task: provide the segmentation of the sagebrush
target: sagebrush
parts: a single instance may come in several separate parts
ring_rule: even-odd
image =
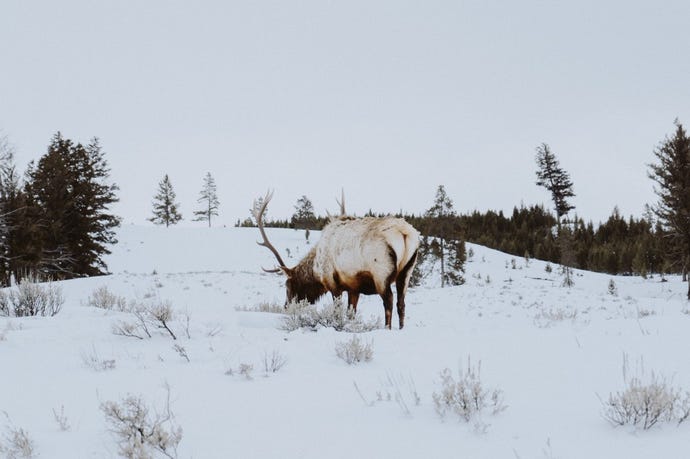
[[[65,301],[61,287],[51,282],[40,283],[37,278],[29,276],[23,279],[18,285],[0,290],[0,316],[7,316],[24,317],[31,316],[54,316],[60,312]]]
[[[28,432],[23,428],[13,425],[8,414],[4,412],[7,422],[4,434],[0,439],[0,452],[6,459],[30,459],[37,456],[34,440],[30,436]]]
[[[636,375],[631,377],[628,374],[628,358],[624,355],[623,369],[624,389],[615,393],[611,393],[603,403],[603,417],[616,426],[630,425],[635,426],[641,426],[645,431],[660,422],[672,422],[679,425],[690,417],[690,392],[673,386],[668,379],[653,372],[647,379],[641,362]]]
[[[361,362],[367,362],[372,360],[373,356],[373,343],[371,342],[363,343],[357,335],[352,335],[349,340],[337,343],[335,349],[336,355],[350,365],[351,365]]]
[[[102,286],[93,291],[87,300],[87,304],[92,307],[109,310],[115,309],[119,311],[126,311],[128,308],[127,301],[124,297],[113,294],[108,288],[107,286]]]
[[[264,370],[266,374],[275,373],[279,371],[287,362],[287,358],[281,353],[277,350],[273,350],[270,354],[268,352],[264,352],[263,360],[263,364]]]
[[[355,314],[344,306],[341,299],[336,298],[332,304],[327,305],[320,309],[316,306],[305,301],[289,303],[285,309],[280,328],[286,331],[293,331],[302,328],[306,328],[316,330],[320,327],[332,328],[338,331],[343,331],[353,333],[362,333],[382,328],[382,326],[380,318],[373,318],[366,320]]]
[[[146,303],[133,303],[128,307],[128,311],[133,315],[134,321],[121,320],[114,324],[112,330],[114,334],[124,336],[140,339],[151,338],[155,329],[162,330],[174,340],[177,340],[177,336],[173,330],[172,324],[176,316],[171,304],[169,301],[163,301],[156,298]],[[189,324],[186,325],[188,331]]]
[[[119,453],[122,457],[134,459],[152,459],[160,456],[170,458],[177,458],[177,448],[182,439],[183,429],[175,423],[173,414],[170,407],[170,392],[167,388],[168,395],[165,405],[161,411],[155,409],[153,414],[141,397],[130,395],[120,402],[107,401],[101,404],[101,409],[118,443]]]
[[[499,413],[506,409],[503,399],[502,390],[486,388],[481,380],[481,361],[474,367],[468,357],[466,370],[460,369],[458,373],[458,380],[454,378],[450,369],[446,368],[440,372],[441,382],[441,390],[432,394],[436,411],[442,419],[453,412],[462,420],[469,422],[488,412],[494,415]]]

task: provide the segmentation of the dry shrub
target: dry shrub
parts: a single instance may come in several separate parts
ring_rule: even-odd
[[[109,425],[111,431],[117,439],[120,455],[126,458],[147,459],[159,456],[170,458],[176,458],[178,445],[182,439],[182,428],[176,425],[170,407],[170,390],[166,386],[167,394],[166,404],[161,414],[156,409],[152,415],[150,409],[140,397],[130,395],[119,403],[110,401],[101,404],[101,408]]]
[[[466,370],[459,369],[457,381],[453,376],[451,371],[447,368],[441,371],[441,391],[432,395],[437,413],[443,419],[450,413],[455,413],[461,419],[467,422],[474,420],[487,411],[494,415],[499,413],[507,408],[503,401],[502,391],[495,389],[487,389],[481,381],[481,361],[476,367],[472,366],[470,358],[468,358]]]
[[[4,413],[7,420],[6,431],[0,441],[0,452],[6,459],[29,459],[33,458],[37,455],[34,442],[26,430],[20,427],[16,427],[11,421],[8,414]]]
[[[176,318],[170,302],[166,301],[153,301],[147,304],[139,303],[134,303],[129,306],[129,311],[134,317],[135,321],[127,321],[121,320],[114,324],[112,330],[114,334],[141,339],[150,338],[153,336],[151,330],[157,328],[165,331],[174,341],[178,338],[171,328],[171,322]]]
[[[0,315],[7,316],[23,317],[32,316],[54,316],[60,312],[64,303],[64,298],[61,287],[51,282],[41,283],[34,276],[30,276],[23,279],[17,286],[8,288],[0,291]]]
[[[287,358],[277,350],[273,350],[272,353],[264,352],[263,362],[264,370],[267,375],[271,373],[275,373],[279,371],[287,362]]]
[[[337,297],[333,303],[324,307],[320,311],[316,306],[305,301],[299,302],[291,302],[287,307],[280,328],[286,331],[293,331],[302,328],[316,330],[320,327],[332,328],[338,331],[343,331],[353,333],[362,333],[382,328],[381,322],[379,318],[373,318],[367,321],[353,313],[344,306],[342,300]]]
[[[623,369],[623,377],[626,387],[621,391],[609,394],[608,400],[603,401],[603,417],[614,425],[626,425],[641,426],[645,431],[660,422],[673,422],[680,424],[690,417],[690,393],[673,386],[667,379],[652,372],[645,383],[644,369],[641,361],[636,376],[628,377],[628,357],[624,354]]]
[[[336,355],[350,365],[351,365],[361,362],[368,362],[372,360],[373,356],[373,351],[372,342],[364,343],[364,345],[357,335],[352,335],[352,337],[347,341],[337,343],[335,349]]]
[[[118,296],[109,291],[108,286],[101,286],[95,290],[89,297],[87,301],[87,304],[92,307],[109,310],[115,309],[119,311],[124,311],[128,309],[127,302],[125,298],[121,296]]]

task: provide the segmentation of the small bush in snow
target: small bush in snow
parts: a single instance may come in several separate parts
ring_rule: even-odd
[[[166,301],[155,301],[148,304],[132,304],[129,309],[136,321],[118,321],[113,327],[113,333],[118,335],[143,339],[152,337],[151,328],[157,328],[163,330],[174,340],[178,339],[171,327],[171,323],[174,319],[174,312],[170,303]]]
[[[93,370],[98,372],[110,370],[115,369],[116,365],[115,359],[104,359],[100,357],[94,345],[90,352],[82,352],[81,357],[83,362],[85,366]]]
[[[251,373],[252,373],[254,368],[253,365],[245,363],[241,363],[238,368],[238,371],[239,375],[243,376],[247,379],[252,379]]]
[[[9,300],[9,296],[4,290],[0,290],[0,316],[4,317],[8,317],[12,314],[13,308]]]
[[[248,380],[253,379],[252,374],[254,367],[252,364],[244,363],[240,363],[237,369],[229,368],[224,374],[231,376],[238,375],[243,377]]]
[[[335,349],[336,355],[350,365],[361,362],[367,362],[372,360],[373,356],[373,350],[372,343],[370,342],[363,344],[359,338],[355,335],[351,335],[353,336],[347,341],[337,343]]]
[[[188,362],[190,362],[190,359],[185,348],[178,344],[174,344],[173,348],[178,354]]]
[[[302,328],[310,328],[315,329],[319,324],[319,313],[315,305],[310,304],[306,301],[299,302],[291,302],[284,311],[285,317],[283,317],[280,328],[286,331],[293,331]]]
[[[552,273],[553,269],[549,262],[545,266],[545,272],[548,273]]]
[[[70,430],[71,428],[69,421],[67,417],[64,412],[64,406],[61,406],[60,410],[53,409],[54,418],[59,427],[61,431],[65,432]]]
[[[178,445],[182,439],[182,428],[176,425],[170,408],[169,393],[168,388],[168,398],[161,414],[156,409],[152,416],[148,407],[140,397],[129,396],[120,402],[109,401],[101,404],[101,409],[104,414],[112,432],[117,439],[120,455],[126,458],[139,459],[159,457],[176,458]]]
[[[149,321],[159,328],[165,330],[171,336],[174,341],[178,338],[176,336],[169,326],[174,317],[174,315],[171,304],[168,302],[157,302],[146,309]]]
[[[131,337],[143,340],[146,336],[151,337],[151,335],[146,327],[145,322],[132,322],[120,321],[113,325],[112,330],[113,334],[127,337]]]
[[[18,328],[11,322],[7,321],[3,329],[0,329],[0,341],[5,341],[7,337],[7,335],[10,331],[14,331],[18,329],[21,329],[21,324]]]
[[[682,390],[671,385],[668,380],[653,373],[647,382],[643,382],[644,372],[640,370],[640,375],[628,379],[627,372],[627,355],[624,359],[623,372],[626,388],[622,391],[610,394],[607,400],[603,402],[603,417],[614,425],[627,425],[640,426],[645,430],[649,429],[659,422],[673,422],[680,424],[690,418],[690,392]]]
[[[286,357],[277,350],[272,350],[274,351],[270,354],[265,351],[263,361],[264,370],[266,374],[275,373],[279,371],[287,362]]]
[[[469,358],[465,372],[460,369],[457,382],[453,377],[452,372],[447,368],[441,371],[441,389],[439,393],[434,392],[432,396],[436,410],[440,417],[444,418],[450,413],[454,413],[462,420],[469,422],[475,420],[487,411],[495,415],[506,409],[506,405],[504,405],[502,391],[495,389],[486,389],[480,378],[481,362],[474,368],[471,363]]]
[[[89,306],[108,310],[115,309],[122,311],[127,310],[127,302],[125,298],[114,294],[110,292],[106,285],[96,289],[89,297],[87,303]]]
[[[234,308],[238,311],[249,312],[263,312],[281,314],[285,314],[286,310],[285,306],[274,303],[263,302],[253,307],[238,307]]]
[[[22,428],[16,427],[12,424],[6,412],[5,415],[8,422],[4,436],[4,438],[0,438],[0,452],[8,459],[30,459],[36,457],[35,445],[33,440],[29,435],[27,431]]]
[[[46,283],[40,283],[33,277],[27,277],[20,282],[17,286],[0,291],[0,315],[21,317],[32,316],[54,316],[61,311],[64,302],[64,298],[61,287],[50,282]]]
[[[561,265],[560,272],[563,277],[562,286],[570,288],[574,286],[574,274],[573,269],[569,266],[565,265]]]
[[[648,309],[637,307],[637,315],[638,319],[639,319],[651,316],[656,315],[656,311]]]
[[[615,281],[612,279],[611,278],[608,284],[608,294],[612,295],[613,296],[618,296],[618,290]]]
[[[556,323],[568,320],[575,322],[577,319],[579,314],[577,309],[560,308],[559,307],[546,309],[546,308],[542,306],[538,313],[534,317],[534,323],[541,328],[547,328],[552,326]]]
[[[367,406],[374,406],[374,404],[384,402],[395,402],[406,416],[412,416],[412,407],[420,405],[421,399],[418,394],[413,377],[406,378],[401,375],[394,375],[387,373],[385,379],[381,380],[381,387],[377,390],[375,399],[368,401],[355,381],[353,383],[356,391]]]
[[[379,318],[371,319],[367,321],[349,311],[344,306],[341,299],[336,299],[332,304],[324,307],[320,310],[314,305],[304,302],[294,302],[290,303],[285,311],[285,316],[281,324],[280,328],[286,331],[293,331],[302,328],[307,328],[315,330],[321,327],[333,328],[337,331],[344,331],[354,333],[361,333],[370,331],[381,328],[381,322]]]

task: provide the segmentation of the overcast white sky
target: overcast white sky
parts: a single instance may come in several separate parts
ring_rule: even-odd
[[[44,153],[51,136],[58,130],[73,140],[86,142],[95,135],[100,138],[122,201],[113,209],[128,223],[145,223],[159,180],[168,172],[188,223],[207,170],[216,177],[221,205],[220,223],[231,224],[246,217],[253,198],[275,188],[272,216],[289,218],[300,195],[310,196],[318,212],[336,211],[335,198],[344,186],[349,212],[422,212],[431,205],[437,185],[444,183],[459,212],[491,209],[509,211],[517,204],[551,203],[548,193],[535,185],[535,146],[546,141],[574,180],[577,213],[596,222],[606,218],[616,204],[625,215],[640,215],[644,204],[655,200],[647,170],[655,146],[674,129],[674,118],[690,125],[690,1],[673,1],[371,1],[177,1],[173,0],[43,1],[3,0],[0,6],[0,129],[15,147],[20,168]]]

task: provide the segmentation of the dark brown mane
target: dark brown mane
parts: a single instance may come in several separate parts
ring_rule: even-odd
[[[311,303],[315,303],[320,297],[328,292],[323,285],[315,275],[313,267],[316,250],[313,247],[308,254],[302,259],[298,265],[291,269],[291,274],[287,282],[289,283],[288,288],[292,297],[288,300],[306,300]]]

